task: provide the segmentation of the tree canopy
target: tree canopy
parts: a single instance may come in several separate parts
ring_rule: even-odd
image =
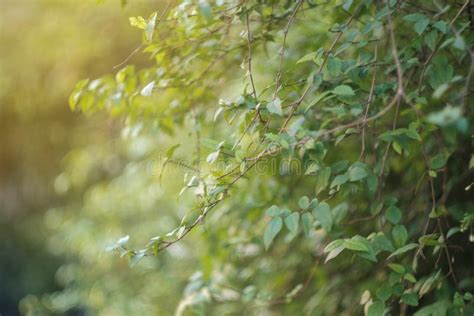
[[[66,290],[49,295],[24,298],[21,309],[27,314],[82,309],[92,314],[191,315],[255,314],[284,315],[472,315],[474,217],[472,135],[473,18],[471,1],[318,1],[314,0],[190,1],[165,2],[147,17],[130,17],[130,25],[141,30],[142,44],[119,64],[114,73],[78,82],[69,99],[71,109],[88,115],[104,111],[123,124],[115,139],[104,145],[92,144],[68,154],[65,170],[57,180],[61,192],[80,196],[64,207],[47,211],[45,221],[53,232],[50,244],[72,260],[57,273]],[[137,53],[150,57],[147,65],[133,66]],[[179,300],[171,294],[183,292]],[[105,253],[107,249],[123,257]]]

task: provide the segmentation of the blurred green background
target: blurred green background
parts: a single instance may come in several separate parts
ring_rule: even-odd
[[[75,191],[68,190],[69,186],[60,175],[72,154],[63,159],[70,149],[95,146],[97,150],[117,134],[117,122],[101,115],[87,116],[69,111],[67,100],[77,81],[85,77],[96,77],[112,72],[113,66],[123,61],[140,43],[140,32],[129,25],[128,16],[147,15],[156,9],[156,1],[135,1],[123,6],[119,0],[98,1],[94,0],[0,0],[0,315],[18,315],[18,301],[30,294],[50,293],[61,289],[64,283],[59,282],[57,272],[70,260],[65,253],[48,244],[51,232],[44,215],[48,210],[64,204],[67,195],[68,200],[82,196],[80,187]],[[95,182],[108,175],[94,173]],[[137,56],[133,60],[134,64],[145,62]],[[87,177],[80,171],[79,176]]]

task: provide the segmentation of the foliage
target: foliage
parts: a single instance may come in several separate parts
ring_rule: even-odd
[[[72,113],[66,105],[68,97],[74,84],[85,76],[96,76],[111,70],[112,66],[122,61],[124,56],[139,42],[135,29],[128,27],[127,16],[148,13],[151,9],[151,5],[132,6],[122,9],[113,0],[98,6],[96,0],[83,1],[67,0],[56,1],[45,0],[19,0],[15,1],[1,1],[0,10],[0,219],[0,315],[18,316],[18,302],[28,294],[38,294],[61,289],[60,285],[54,282],[56,272],[63,262],[57,251],[52,251],[48,246],[48,237],[52,233],[45,228],[43,217],[45,211],[53,205],[60,205],[74,198],[72,194],[62,195],[55,194],[55,178],[62,171],[61,159],[73,147],[110,138],[113,130],[101,128],[107,120],[110,126],[120,126],[120,121],[113,124],[106,114],[89,117]]]
[[[72,250],[88,268],[83,268],[69,288],[83,296],[93,290],[109,295],[118,290],[123,301],[112,307],[104,299],[84,304],[83,309],[116,314],[127,314],[123,307],[128,299],[145,306],[143,314],[168,313],[169,303],[159,285],[182,268],[189,269],[197,258],[201,262],[187,284],[175,314],[250,314],[264,311],[287,314],[328,315],[380,314],[451,315],[472,314],[473,219],[471,135],[473,66],[471,4],[448,1],[418,4],[401,1],[343,1],[337,4],[315,1],[213,1],[169,3],[148,18],[132,17],[129,24],[143,31],[143,51],[150,56],[150,67],[139,68],[128,64],[113,75],[79,82],[70,98],[70,109],[90,113],[104,111],[124,120],[122,157],[109,182],[90,185],[75,221],[87,221],[87,226],[57,225],[57,242],[72,237]],[[107,248],[127,257],[135,272],[121,271],[123,283],[110,288],[91,258],[99,255],[100,249],[91,245],[113,238],[117,241]],[[96,163],[107,161],[108,149],[88,151],[87,158]],[[64,176],[69,177],[81,167],[72,161]],[[117,223],[108,223],[107,211],[117,214]],[[137,282],[127,283],[133,272],[142,278]],[[109,228],[91,238],[89,231],[97,232],[102,227]],[[184,176],[182,190],[176,179]],[[120,260],[109,256],[103,261]],[[97,279],[91,291],[89,283]]]

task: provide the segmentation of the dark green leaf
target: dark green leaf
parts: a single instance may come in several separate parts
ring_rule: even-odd
[[[447,160],[444,154],[438,154],[430,159],[429,162],[429,167],[434,170],[440,169],[441,168],[445,166]]]
[[[369,307],[367,311],[367,316],[380,316],[384,315],[385,306],[383,302],[378,301],[374,301]]]
[[[393,227],[392,232],[392,236],[395,242],[395,244],[398,248],[399,247],[403,246],[406,242],[408,237],[408,233],[404,225],[397,225]]]
[[[385,214],[385,216],[390,223],[395,224],[399,223],[400,220],[402,215],[400,210],[395,206],[391,205],[387,210]]]
[[[418,306],[418,295],[415,293],[406,293],[402,295],[402,300],[406,305],[413,306]]]

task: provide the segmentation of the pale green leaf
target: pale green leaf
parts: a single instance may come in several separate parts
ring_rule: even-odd
[[[267,109],[270,113],[277,114],[277,115],[282,116],[283,112],[282,114],[281,100],[278,98],[275,99],[267,104]]]
[[[339,85],[332,90],[332,93],[339,96],[352,96],[355,94],[353,90],[350,86],[346,85]]]
[[[264,244],[267,251],[268,249],[276,236],[277,236],[280,231],[282,227],[283,223],[282,219],[279,217],[274,217],[269,223],[264,233],[264,238],[263,236]]]
[[[292,213],[292,214],[286,217],[285,217],[284,221],[285,225],[292,235],[294,235],[297,233],[299,224],[299,220],[300,216],[299,213],[295,212]]]
[[[302,225],[305,235],[308,236],[311,230],[313,221],[312,215],[308,212],[304,212],[301,217]]]
[[[299,199],[298,204],[301,209],[305,210],[309,207],[310,201],[309,203],[309,198],[306,196],[304,196]]]
[[[331,229],[333,221],[331,211],[329,205],[325,202],[320,202],[313,210],[313,214],[315,218],[319,221],[321,225],[325,230],[329,232]]]

